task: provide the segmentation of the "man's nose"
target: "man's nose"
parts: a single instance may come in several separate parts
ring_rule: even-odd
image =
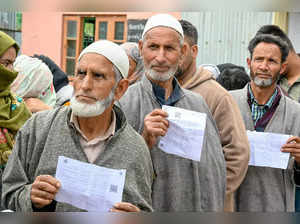
[[[159,61],[159,64],[161,64],[165,63],[166,59],[165,54],[165,50],[162,48],[161,47],[157,53],[156,58],[155,58],[158,63]]]
[[[82,81],[81,86],[82,89],[85,90],[89,90],[93,88],[93,81],[90,75],[87,74]]]
[[[269,68],[268,62],[269,61],[265,60],[260,64],[259,68],[264,71],[267,71]]]

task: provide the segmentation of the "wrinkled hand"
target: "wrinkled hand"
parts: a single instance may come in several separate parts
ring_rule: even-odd
[[[287,140],[287,143],[283,145],[281,151],[283,152],[287,152],[291,153],[291,154],[295,159],[295,160],[299,166],[300,164],[300,138],[295,136],[293,136]]]
[[[42,208],[50,204],[54,199],[54,198],[60,187],[60,182],[55,178],[49,175],[41,175],[37,177],[32,185],[30,199],[31,197],[32,204],[37,208]]]
[[[41,111],[46,110],[52,109],[52,107],[44,103],[44,102],[37,98],[25,98],[24,101],[28,109],[33,113]]]
[[[112,209],[110,209],[110,212],[140,212],[140,209],[134,205],[130,203],[124,202],[119,202],[121,203],[116,203]]]
[[[164,111],[160,109],[155,109],[145,117],[144,122],[144,129],[142,133],[142,135],[144,138],[150,150],[155,145],[159,136],[165,136],[167,132],[169,125],[169,123],[167,119],[168,114]]]

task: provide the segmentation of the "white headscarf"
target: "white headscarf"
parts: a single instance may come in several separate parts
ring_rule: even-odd
[[[56,96],[55,91],[53,85],[53,77],[52,73],[46,64],[39,59],[35,58],[25,55],[21,55],[16,58],[14,65],[14,70],[18,71],[18,76],[10,86],[12,91],[21,97],[28,98],[38,98],[48,105],[54,106],[56,101]]]

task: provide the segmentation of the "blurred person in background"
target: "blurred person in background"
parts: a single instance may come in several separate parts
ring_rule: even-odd
[[[138,44],[133,42],[128,42],[121,44],[121,46],[124,49],[128,56],[129,60],[129,64],[130,66],[128,74],[128,79],[130,83],[130,85],[140,80],[144,72],[144,69],[142,57],[140,55],[139,51]]]
[[[45,110],[51,109],[55,106],[56,102],[56,95],[53,84],[53,76],[47,65],[40,60],[26,55],[21,55],[16,58],[14,65],[14,70],[18,72],[18,76],[11,85],[11,90],[19,96],[23,98],[27,106],[31,111],[33,113]]]
[[[72,98],[73,92],[73,87],[69,82],[68,76],[61,69],[53,60],[48,57],[44,55],[39,55],[35,54],[33,57],[37,58],[43,61],[48,67],[52,73],[53,77],[53,83],[56,94],[56,102],[55,106],[69,105],[70,99]]]
[[[221,86],[215,81],[212,73],[201,66],[197,69],[196,62],[198,51],[197,40],[198,42],[198,33],[196,27],[186,20],[179,20],[180,23],[183,29],[184,35],[184,44],[186,45],[187,51],[183,58],[182,62],[179,66],[175,75],[182,87],[201,95],[207,104],[216,123],[219,132],[224,155],[226,163],[226,177],[227,183],[226,188],[225,211],[234,211],[234,193],[241,183],[247,172],[249,157],[249,145],[243,120],[238,107],[232,96]]]
[[[226,90],[230,91],[231,90],[242,89],[249,81],[250,83],[250,78],[243,67],[237,66],[235,67],[230,67],[222,70],[221,74],[220,74],[216,80],[219,84],[223,86]]]
[[[211,72],[215,80],[216,78],[217,80],[217,78],[220,74],[220,72],[217,66],[213,64],[202,64],[199,66]]]
[[[30,111],[27,108],[22,98],[16,96],[11,92],[10,87],[11,84],[17,76],[17,72],[13,72],[13,64],[16,58],[19,48],[15,40],[5,33],[0,30],[0,178],[8,160],[9,155],[11,154],[17,132],[31,115]],[[2,181],[0,184],[0,194],[2,190]]]

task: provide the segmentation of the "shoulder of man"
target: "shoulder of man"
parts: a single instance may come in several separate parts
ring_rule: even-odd
[[[27,121],[20,130],[20,131],[24,132],[30,131],[31,128],[36,128],[37,130],[35,131],[41,131],[43,130],[52,123],[55,118],[61,118],[66,117],[70,109],[71,108],[66,106],[62,106],[54,109],[48,110],[43,111],[35,113],[32,117],[27,120]]]

